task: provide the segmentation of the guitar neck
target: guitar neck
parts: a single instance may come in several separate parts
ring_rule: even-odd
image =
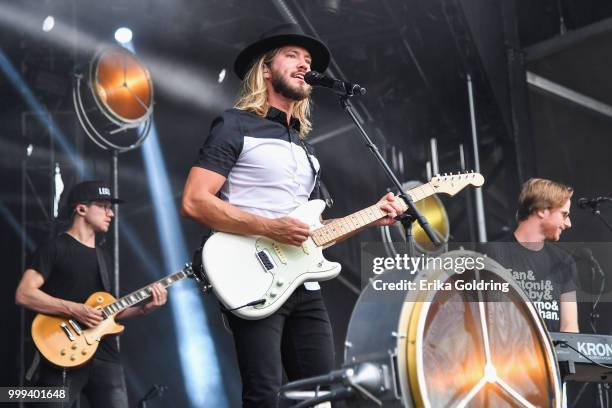
[[[351,214],[345,217],[336,219],[313,231],[312,237],[314,242],[319,246],[325,246],[335,242],[344,237],[364,227],[369,224],[385,217],[386,213],[379,209],[378,204],[375,204],[366,208]],[[429,182],[409,190],[407,193],[414,202],[421,200],[434,194],[437,192]]]
[[[147,299],[152,296],[152,291],[151,286],[157,283],[161,284],[162,287],[166,288],[190,276],[190,274],[186,270],[182,270],[150,284],[129,294],[102,308],[103,313],[107,316],[113,315],[118,313]]]

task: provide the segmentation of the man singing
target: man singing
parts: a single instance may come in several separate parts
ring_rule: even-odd
[[[182,214],[214,230],[244,235],[265,236],[284,244],[299,245],[310,236],[309,226],[287,215],[318,192],[319,164],[312,148],[303,141],[313,127],[309,119],[311,87],[304,82],[304,76],[309,70],[325,71],[330,59],[328,48],[317,39],[304,35],[296,24],[284,24],[264,33],[260,39],[247,47],[238,55],[234,66],[236,74],[243,81],[240,95],[234,109],[227,110],[213,121],[210,132],[200,151],[197,163],[190,171],[185,187],[182,204]],[[334,368],[334,350],[330,322],[317,282],[309,282],[298,288],[278,311],[262,320],[244,320],[230,313],[226,314],[233,333],[243,387],[242,398],[244,407],[274,407],[278,405],[278,395],[284,368],[290,381],[326,373]],[[380,200],[379,206],[388,216],[370,225],[391,225],[397,215],[405,211],[405,204],[389,193]]]

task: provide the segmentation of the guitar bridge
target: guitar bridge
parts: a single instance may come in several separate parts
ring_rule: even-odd
[[[258,259],[266,271],[272,270],[275,266],[272,258],[266,249],[263,250],[259,251],[256,254],[256,255]]]

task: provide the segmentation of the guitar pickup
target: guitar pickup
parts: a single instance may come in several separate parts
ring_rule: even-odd
[[[275,242],[274,243],[273,241],[272,246],[281,263],[285,264],[286,266],[287,262],[287,259],[279,245]]]
[[[77,322],[76,322],[71,319],[68,321],[70,325],[76,333],[76,334],[80,336],[82,334],[82,330],[81,329]]]
[[[75,339],[73,335],[67,325],[63,322],[60,325],[60,326],[63,330],[67,336],[70,340],[70,341],[74,341]]]
[[[263,250],[259,251],[256,254],[256,255],[258,259],[264,268],[268,271],[274,268],[275,266],[273,262],[272,258],[266,249]]]

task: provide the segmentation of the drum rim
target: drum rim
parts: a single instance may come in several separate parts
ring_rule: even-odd
[[[399,380],[404,404],[411,403],[406,396],[411,396],[416,406],[431,407],[425,386],[425,377],[423,359],[423,337],[424,327],[432,299],[439,291],[417,292],[412,294],[413,300],[409,301],[410,291],[403,304],[398,324],[397,359]],[[527,297],[512,276],[507,276],[507,270],[497,262],[489,257],[485,256],[485,269],[490,271],[495,268],[494,273],[501,277],[513,287],[522,299],[536,325],[536,330],[544,347],[546,362],[554,391],[556,408],[561,407],[560,381],[560,373],[557,359],[550,336],[545,328],[543,320],[532,303]],[[474,251],[462,250],[448,251],[444,256],[473,256],[484,255]],[[430,273],[438,272],[437,277],[444,274],[450,277],[452,272],[429,270]],[[423,302],[422,298],[429,299]]]

